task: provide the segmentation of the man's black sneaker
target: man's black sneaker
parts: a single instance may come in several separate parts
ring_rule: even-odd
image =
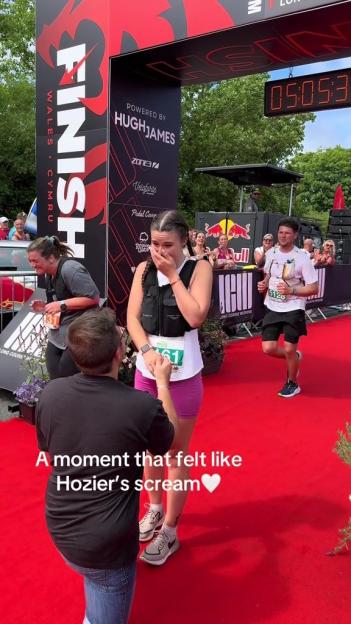
[[[297,383],[288,380],[280,392],[278,392],[278,396],[280,396],[284,398],[291,398],[297,395],[301,392],[301,388],[299,387]]]

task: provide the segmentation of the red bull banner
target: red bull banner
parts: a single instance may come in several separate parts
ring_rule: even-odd
[[[228,238],[228,246],[234,250],[235,263],[245,265],[252,263],[253,259],[253,248],[256,226],[256,214],[226,213],[197,213],[196,218],[196,229],[205,233],[206,237],[206,245],[212,249],[218,248],[220,235],[226,234]]]

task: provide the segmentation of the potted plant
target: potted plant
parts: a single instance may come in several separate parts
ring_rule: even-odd
[[[33,333],[30,348],[24,348],[26,343],[23,340],[23,349],[22,351],[23,357],[21,365],[27,373],[26,380],[16,389],[14,393],[19,405],[20,417],[31,424],[35,424],[35,415],[36,405],[43,389],[49,380],[45,364],[45,353],[47,341],[47,337],[45,328],[41,326],[37,331]],[[21,342],[21,335],[18,340]]]
[[[221,319],[217,318],[208,318],[203,324],[199,331],[199,337],[200,347],[204,365],[202,373],[204,375],[212,374],[217,372],[220,370],[224,356],[224,345],[228,338],[226,334],[223,330],[223,325]]]
[[[43,379],[34,377],[29,380],[21,384],[16,390],[14,394],[19,404],[20,413],[20,417],[31,424],[35,424],[35,414],[36,404],[43,389],[48,382]]]
[[[351,425],[346,422],[346,433],[340,431],[338,432],[339,438],[335,446],[334,450],[343,462],[350,466],[351,466]],[[335,555],[349,549],[349,544],[351,541],[351,518],[349,518],[347,526],[339,530],[340,537],[338,542],[332,551],[327,554]]]

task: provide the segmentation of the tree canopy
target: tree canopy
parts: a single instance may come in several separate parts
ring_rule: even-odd
[[[239,195],[237,187],[227,181],[194,173],[195,167],[259,163],[282,164],[302,149],[305,122],[314,118],[313,114],[266,118],[263,111],[264,83],[268,78],[268,74],[260,74],[209,85],[196,86],[183,89],[182,98],[182,119],[180,165],[180,185],[179,202],[182,209],[191,221],[195,211],[220,210],[239,210]],[[261,209],[282,210],[281,203],[285,202],[283,209],[284,213],[288,204],[289,188],[282,193],[264,188],[260,205]]]
[[[351,149],[347,149],[340,146],[334,148],[322,149],[315,152],[303,153],[295,156],[290,163],[292,167],[303,173],[304,177],[297,189],[296,200],[296,208],[297,214],[304,214],[313,211],[317,213],[321,213],[329,211],[333,206],[334,195],[338,183],[342,185],[345,201],[347,205],[351,205]]]
[[[0,92],[0,214],[12,217],[23,210],[27,213],[35,196],[35,96],[34,73],[34,0],[0,0],[0,65],[1,69]]]
[[[21,79],[25,78],[29,80],[33,79],[34,69],[34,62],[35,50],[34,45],[35,23],[35,4],[34,0],[0,0],[0,48],[1,80],[2,82],[10,76],[12,78],[17,76]]]
[[[270,118],[265,118],[263,112],[264,83],[269,75],[261,74],[213,84],[190,87],[182,89],[182,111],[179,204],[192,223],[195,211],[218,209],[229,210],[239,208],[238,189],[229,182],[194,173],[195,167],[252,163],[282,164],[289,159],[299,171],[304,164],[304,160],[292,160],[302,148],[305,122],[313,118],[313,114]],[[0,0],[0,61],[1,65],[0,94],[0,213],[11,217],[21,210],[27,211],[35,195],[35,107],[34,60],[35,0]],[[286,211],[289,197],[289,189],[271,191],[263,188],[260,208]]]

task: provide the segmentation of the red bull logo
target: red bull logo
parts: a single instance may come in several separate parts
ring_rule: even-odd
[[[213,225],[205,224],[205,231],[207,237],[213,236],[215,238],[227,233],[228,239],[237,238],[241,237],[245,239],[250,240],[250,224],[242,226],[234,222],[230,219],[222,219],[221,221]]]
[[[212,236],[216,238],[220,236],[225,233],[220,223],[218,223],[211,226],[207,224],[205,224],[205,229],[206,235],[207,237]]]
[[[240,252],[234,252],[234,259],[236,264],[248,264],[249,260],[249,248],[243,247]]]
[[[233,224],[228,231],[228,239],[241,237],[245,239],[250,239],[249,230],[250,232],[250,223],[245,226],[241,226],[237,223],[233,223]]]

